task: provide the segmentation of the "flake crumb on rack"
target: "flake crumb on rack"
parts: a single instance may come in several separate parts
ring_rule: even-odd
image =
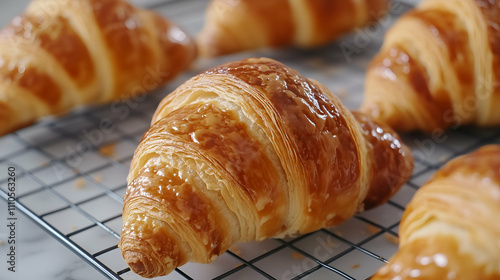
[[[74,185],[75,189],[81,189],[86,187],[86,180],[84,178],[80,177],[75,180]]]
[[[293,259],[298,260],[303,259],[304,257],[303,255],[297,252],[292,252],[292,254],[291,254]]]
[[[110,157],[111,158],[115,158],[115,151],[116,143],[112,142],[113,143],[110,143],[100,147],[99,149],[99,153],[104,156]]]
[[[385,233],[384,236],[387,240],[394,244],[399,244],[399,239],[398,237],[393,235],[389,233]]]
[[[375,234],[381,231],[380,230],[379,228],[369,224],[368,223],[367,228],[368,232],[371,234]]]
[[[103,175],[101,173],[97,173],[94,178],[94,181],[97,183],[101,183],[103,178]]]

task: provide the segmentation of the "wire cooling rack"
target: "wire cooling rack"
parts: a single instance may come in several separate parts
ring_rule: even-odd
[[[0,170],[6,170],[10,166],[16,166],[18,179],[17,207],[70,249],[80,256],[110,279],[141,279],[128,269],[117,246],[121,229],[122,198],[126,189],[126,178],[133,153],[143,134],[148,128],[153,113],[159,101],[187,78],[206,68],[228,61],[250,56],[266,56],[274,58],[325,84],[339,96],[347,107],[355,110],[362,100],[364,70],[382,42],[384,32],[400,14],[409,9],[410,5],[394,1],[389,14],[370,28],[360,30],[327,47],[311,51],[295,49],[266,50],[223,57],[215,60],[200,60],[196,67],[157,93],[124,102],[79,110],[64,118],[43,121],[35,125],[0,138]],[[414,134],[403,136],[404,142],[411,146],[416,162],[412,177],[388,203],[359,215],[338,226],[296,237],[237,244],[211,264],[186,264],[169,275],[158,279],[367,279],[397,251],[397,238],[399,222],[406,205],[419,187],[439,168],[450,159],[486,144],[500,143],[500,133],[494,129],[481,129],[466,127],[429,135]],[[196,34],[202,26],[204,11],[207,1],[185,0],[181,1],[149,0],[147,6],[181,24],[189,33]],[[6,172],[0,172],[0,196],[6,199]]]

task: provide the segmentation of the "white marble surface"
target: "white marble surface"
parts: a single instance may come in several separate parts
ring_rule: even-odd
[[[4,280],[43,280],[94,279],[98,280],[102,279],[106,279],[103,275],[92,267],[55,239],[25,215],[17,210],[16,253],[17,257],[16,268],[16,272],[11,272],[7,270],[6,256],[8,248],[7,240],[8,234],[6,230],[7,228],[4,224],[6,220],[5,216],[7,205],[3,199],[0,199],[0,259],[0,279]]]

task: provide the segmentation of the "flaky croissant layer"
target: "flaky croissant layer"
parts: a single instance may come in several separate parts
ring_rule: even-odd
[[[497,108],[500,102],[500,0],[425,0],[416,8],[400,18],[386,34],[380,53],[375,57],[368,70],[366,81],[366,95],[361,110],[376,119],[387,123],[396,130],[419,130],[430,132],[442,130],[452,126],[467,124],[474,124],[484,126],[500,125],[500,112]]]
[[[266,47],[271,47],[291,45],[303,47],[313,47],[327,44],[345,33],[374,22],[383,15],[388,5],[388,0],[246,0],[211,0],[207,8],[205,24],[198,37],[198,43],[202,56],[217,56],[242,51]]]
[[[144,136],[135,153],[128,178],[128,187],[124,200],[123,227],[120,244],[124,258],[133,271],[145,277],[153,277],[166,274],[188,261],[208,263],[227,250],[233,243],[308,232],[340,223],[358,212],[385,202],[410,176],[413,165],[411,153],[392,130],[360,113],[351,113],[322,85],[271,59],[255,58],[225,64],[203,73],[186,82],[163,100],[154,115],[151,128]]]
[[[472,153],[453,160],[436,173],[432,179],[419,189],[405,211],[399,229],[400,249],[385,267],[380,269],[372,279],[377,280],[393,279],[456,280],[487,280],[500,279],[500,225],[497,221],[500,216],[500,146],[491,144]]]
[[[146,10],[135,8],[123,0],[34,0],[27,8],[24,14],[13,19],[11,23],[0,31],[0,135],[31,124],[41,117],[49,115],[60,115],[80,105],[105,103],[148,92],[158,88],[188,67],[195,58],[197,53],[195,44],[181,29],[159,15]]]

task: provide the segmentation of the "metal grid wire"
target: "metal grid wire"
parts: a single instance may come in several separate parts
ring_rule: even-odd
[[[402,13],[411,6],[404,4],[378,25],[380,29],[361,30],[337,43],[313,52],[295,49],[269,50],[228,56],[215,60],[201,60],[196,67],[160,91],[143,98],[77,111],[64,118],[42,121],[36,125],[0,138],[0,170],[6,170],[8,166],[16,166],[18,177],[17,206],[43,228],[110,279],[141,279],[128,269],[117,246],[122,223],[122,198],[126,188],[126,177],[134,150],[149,125],[153,113],[159,101],[183,81],[200,71],[223,62],[250,56],[267,56],[275,58],[330,87],[350,109],[357,108],[362,98],[364,69],[380,46],[384,30]],[[492,129],[479,129],[467,127],[429,135],[414,134],[403,136],[404,140],[412,149],[416,161],[413,176],[388,203],[359,215],[336,227],[324,229],[298,237],[237,244],[210,265],[188,263],[162,279],[368,279],[397,249],[398,225],[405,207],[417,189],[439,168],[450,159],[473,150],[485,144],[500,143],[500,133]],[[206,1],[176,1],[154,0],[150,7],[179,23],[191,34],[196,34],[202,24]],[[0,172],[0,196],[6,199],[6,172]],[[341,47],[350,46],[355,51],[347,55]],[[360,38],[368,38],[367,43],[360,43]]]

